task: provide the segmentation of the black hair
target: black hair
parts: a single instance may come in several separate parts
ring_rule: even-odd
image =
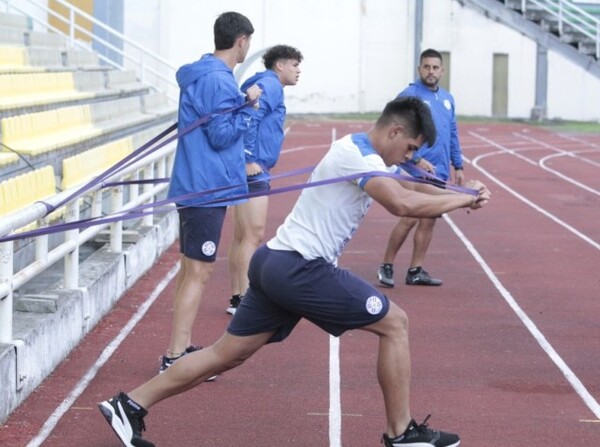
[[[234,12],[226,12],[219,15],[214,24],[214,36],[215,50],[225,50],[230,49],[234,46],[236,39],[242,36],[250,36],[254,33],[254,29],[249,19],[240,13]]]
[[[429,48],[423,51],[420,56],[420,63],[422,62],[424,58],[439,58],[441,62],[443,62],[443,58],[441,54],[441,53],[434,49]]]
[[[299,50],[293,47],[285,45],[277,45],[270,48],[263,56],[263,61],[265,68],[272,69],[277,61],[282,59],[287,60],[291,59],[300,62],[303,60],[303,56]]]
[[[398,122],[404,125],[407,135],[412,138],[416,138],[421,134],[426,142],[430,147],[434,145],[436,138],[436,130],[429,107],[418,97],[410,96],[404,96],[395,99],[387,103],[382,113],[376,122],[376,126],[381,127],[386,126],[394,122]]]

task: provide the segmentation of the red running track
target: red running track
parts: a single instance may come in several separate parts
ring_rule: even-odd
[[[525,125],[465,124],[459,128],[467,163],[466,176],[484,181],[493,192],[493,199],[485,209],[470,213],[455,211],[438,223],[425,267],[445,282],[440,288],[409,287],[402,284],[403,272],[409,260],[410,245],[402,249],[396,261],[398,287],[385,292],[409,313],[412,360],[412,414],[419,421],[432,412],[431,425],[460,433],[464,446],[578,447],[600,445],[600,274],[600,135],[565,135]],[[381,397],[375,374],[376,337],[357,331],[339,338],[340,400],[330,396],[330,337],[304,321],[285,343],[265,347],[243,366],[189,392],[156,405],[148,416],[146,437],[160,446],[336,446],[353,447],[376,446],[385,427]],[[1,446],[119,446],[95,405],[120,389],[128,390],[153,376],[169,338],[173,284],[164,278],[173,273],[179,256],[174,245],[116,306],[27,401],[17,409],[0,430]],[[337,135],[369,129],[368,122],[292,122],[277,173],[315,164],[326,150],[334,127]],[[375,273],[395,219],[375,204],[339,262],[375,284]],[[228,219],[214,276],[208,287],[195,328],[195,343],[210,344],[222,333],[230,318],[224,311],[230,294],[225,256],[232,229]],[[271,197],[268,236],[272,234],[292,206],[297,193],[285,193]],[[120,344],[114,341],[135,314],[156,299]],[[273,187],[305,181],[305,175],[276,181]]]

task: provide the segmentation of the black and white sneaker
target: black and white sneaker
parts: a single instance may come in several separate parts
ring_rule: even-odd
[[[121,392],[109,400],[97,404],[105,419],[122,442],[124,446],[131,447],[154,447],[154,444],[142,438],[141,432],[145,430],[145,425],[143,419],[147,414],[147,411],[131,399],[125,393]]]
[[[424,422],[418,425],[413,419],[403,434],[395,438],[390,438],[387,434],[383,434],[382,443],[387,447],[424,447],[428,446],[441,447],[456,447],[460,445],[460,439],[457,435],[439,431],[428,428],[426,423],[430,416],[427,416]]]
[[[175,361],[179,359],[185,355],[198,350],[202,349],[202,346],[198,346],[190,345],[186,349],[181,355],[177,357],[173,357],[161,356],[161,364],[159,368],[159,374],[160,374],[167,370],[171,365],[175,363]],[[214,381],[219,376],[215,375],[210,377],[205,381]]]
[[[393,265],[388,263],[382,263],[378,270],[378,276],[379,282],[383,285],[387,287],[394,287],[393,270]]]
[[[227,313],[234,316],[240,304],[242,299],[241,295],[235,295],[231,297],[228,308],[226,310]]]
[[[406,285],[417,285],[438,286],[442,285],[442,280],[436,279],[431,277],[428,272],[420,267],[416,267],[408,270],[406,277]]]

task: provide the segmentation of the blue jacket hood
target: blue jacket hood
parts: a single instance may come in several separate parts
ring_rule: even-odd
[[[208,53],[203,55],[199,60],[189,64],[184,65],[177,70],[176,77],[177,82],[181,90],[185,90],[187,87],[195,82],[200,78],[211,72],[219,71],[232,72],[232,71],[223,61],[212,54]]]

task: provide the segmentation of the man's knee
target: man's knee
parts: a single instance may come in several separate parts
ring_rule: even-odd
[[[186,261],[185,271],[187,280],[200,281],[204,283],[208,281],[213,272],[215,264],[214,262],[208,262],[197,260],[190,258],[186,257],[185,261]]]
[[[406,336],[408,332],[408,317],[405,311],[396,305],[391,304],[388,313],[385,318],[386,322],[384,329],[387,335]]]
[[[410,217],[401,217],[397,225],[397,227],[401,228],[412,229],[419,221],[419,219]]]
[[[425,230],[431,230],[434,228],[436,220],[438,220],[435,218],[422,218],[418,220],[419,224],[418,229]]]

